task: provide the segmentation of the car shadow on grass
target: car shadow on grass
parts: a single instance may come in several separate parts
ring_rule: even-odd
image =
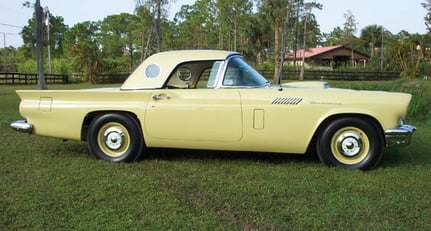
[[[304,163],[305,164],[321,164],[315,152],[311,151],[305,154],[295,154],[273,153],[259,152],[206,150],[183,149],[149,148],[143,154],[139,161],[142,162],[149,160],[182,161],[197,161],[201,162],[222,161],[248,161],[274,164]],[[410,147],[385,149],[383,158],[381,162],[377,167],[394,168],[401,166],[423,165],[427,165],[431,164],[431,157],[426,153]],[[94,159],[87,147],[87,143],[78,141],[58,142],[53,153],[58,157],[68,157],[73,158],[78,157],[83,158]]]
[[[274,164],[282,164],[294,162],[311,163],[320,163],[316,155],[312,153],[308,154],[292,154],[270,153],[258,152],[236,151],[191,150],[187,149],[176,149],[154,148],[146,151],[140,161],[151,160],[181,161],[188,160],[196,160],[204,162],[219,161],[245,161],[262,162]]]
[[[181,161],[198,161],[202,162],[223,161],[249,161],[276,164],[294,163],[296,162],[321,164],[315,153],[299,154],[291,154],[273,153],[257,152],[235,151],[205,150],[183,149],[157,148],[150,148],[145,150],[138,162],[144,162],[150,160]],[[87,148],[87,143],[78,141],[69,141],[65,142],[59,142],[55,148],[54,152],[56,156],[61,157],[59,156],[74,158],[78,157],[92,159],[94,158]]]

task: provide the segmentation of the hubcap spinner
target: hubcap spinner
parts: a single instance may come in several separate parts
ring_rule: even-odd
[[[113,127],[109,128],[104,132],[104,142],[106,146],[107,147],[111,150],[119,150],[123,145],[125,140],[124,139],[124,135],[123,131],[117,128]]]
[[[340,136],[337,141],[337,148],[339,152],[343,155],[347,157],[353,157],[357,155],[361,152],[363,147],[363,143],[361,138],[358,134],[352,133],[348,132],[350,133],[345,133]]]

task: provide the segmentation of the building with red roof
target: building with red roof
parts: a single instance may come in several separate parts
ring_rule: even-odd
[[[301,65],[304,56],[305,67],[323,67],[333,69],[345,65],[352,65],[356,66],[361,65],[365,65],[368,60],[371,57],[367,54],[362,53],[350,48],[346,47],[342,45],[337,45],[335,46],[309,48],[304,51],[304,49],[297,50],[296,54],[293,52],[285,54],[284,58],[288,63],[292,64],[296,61],[296,65]]]

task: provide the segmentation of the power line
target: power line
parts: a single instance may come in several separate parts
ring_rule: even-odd
[[[0,23],[0,25],[11,27],[18,28],[22,29],[24,27],[9,24],[4,23]]]
[[[12,33],[0,31],[0,34],[4,35],[0,37],[3,37],[3,48],[6,48],[7,44],[6,39],[6,35],[12,35],[16,36],[20,34],[14,33]]]
[[[13,35],[20,35],[17,33],[12,33],[8,32],[0,31],[0,34]]]

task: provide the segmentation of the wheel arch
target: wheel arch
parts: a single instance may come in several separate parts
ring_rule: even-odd
[[[331,115],[324,119],[319,125],[315,131],[311,140],[311,141],[308,146],[308,151],[313,150],[316,144],[318,138],[322,132],[329,124],[338,119],[343,118],[357,118],[364,119],[368,121],[378,130],[384,144],[386,142],[384,136],[384,132],[382,127],[378,120],[372,116],[366,114],[354,113],[339,113],[341,114],[337,114]]]
[[[94,119],[99,115],[113,113],[127,115],[131,117],[137,121],[140,127],[139,128],[143,136],[143,131],[142,126],[138,117],[135,113],[129,111],[115,110],[101,110],[99,111],[94,111],[87,113],[83,120],[81,127],[81,141],[86,141],[87,139],[87,135],[89,126]]]

